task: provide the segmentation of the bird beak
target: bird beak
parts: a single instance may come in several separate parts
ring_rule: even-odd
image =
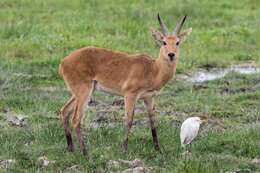
[[[203,119],[205,120],[201,120],[201,123],[206,123],[207,124],[208,123],[208,119]]]

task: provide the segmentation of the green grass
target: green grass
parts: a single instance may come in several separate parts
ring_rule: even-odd
[[[108,128],[105,122],[103,127],[96,130],[88,127],[90,123],[95,119],[95,115],[104,109],[102,105],[89,109],[86,113],[86,118],[84,128],[85,141],[90,151],[91,159],[84,158],[79,151],[79,147],[74,136],[74,140],[78,150],[74,153],[67,152],[62,123],[57,117],[57,113],[68,98],[69,94],[57,72],[60,60],[74,50],[81,47],[91,45],[134,53],[141,52],[156,57],[159,51],[151,37],[149,27],[159,27],[155,17],[159,11],[169,28],[173,29],[177,21],[182,15],[187,14],[188,18],[184,28],[192,27],[193,31],[181,49],[181,60],[178,66],[177,73],[190,72],[206,65],[221,67],[252,61],[256,64],[260,65],[260,22],[258,17],[260,13],[260,3],[256,0],[237,1],[233,0],[227,1],[186,0],[140,1],[109,0],[99,1],[94,0],[56,1],[47,0],[43,1],[25,0],[1,0],[0,5],[0,134],[0,159],[15,159],[16,163],[7,170],[0,168],[0,172],[74,172],[68,168],[74,165],[78,165],[78,172],[108,172],[107,163],[110,160],[124,159],[129,160],[139,158],[144,161],[146,165],[155,168],[154,172],[176,172],[181,173],[222,172],[236,170],[243,172],[260,172],[260,166],[251,162],[254,158],[260,156],[260,75],[241,75],[233,73],[222,79],[204,83],[200,86],[182,81],[173,80],[168,83],[156,99],[158,133],[159,141],[162,147],[162,153],[154,152],[150,131],[147,125],[134,127],[129,140],[129,150],[127,154],[123,154],[120,149],[123,134],[121,119],[124,113],[123,109],[109,110],[110,122],[116,122],[116,127]],[[193,153],[186,157],[182,155],[183,151],[180,146],[179,135],[179,129],[181,121],[188,116],[198,115],[207,115],[213,120],[222,124],[209,124],[202,127],[201,134],[194,142],[191,148]],[[11,126],[5,121],[4,109],[28,116],[28,126],[22,128]],[[117,97],[101,93],[95,93],[93,99],[99,102],[104,102],[108,107]],[[52,166],[42,167],[37,160],[40,156],[46,156],[51,160],[57,161]],[[139,122],[147,119],[146,113],[141,113],[136,116]],[[137,106],[144,107],[140,101]]]

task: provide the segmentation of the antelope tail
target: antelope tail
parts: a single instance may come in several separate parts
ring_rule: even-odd
[[[63,69],[62,62],[59,66],[59,75],[62,76],[63,76]]]

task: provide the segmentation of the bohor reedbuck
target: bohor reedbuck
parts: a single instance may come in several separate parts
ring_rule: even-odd
[[[167,27],[158,13],[158,19],[160,26],[161,32],[151,28],[151,33],[156,42],[161,44],[159,56],[156,60],[145,54],[132,54],[114,51],[109,49],[93,47],[86,47],[76,50],[62,60],[59,67],[59,73],[62,77],[67,87],[71,93],[71,97],[61,110],[61,117],[63,121],[64,128],[69,151],[73,151],[74,149],[69,123],[70,115],[72,115],[71,119],[72,127],[75,128],[78,141],[82,152],[85,156],[87,153],[81,131],[81,122],[86,106],[92,94],[96,90],[101,90],[106,92],[124,97],[125,114],[124,119],[124,134],[122,147],[126,152],[128,145],[128,138],[133,121],[135,104],[137,100],[143,100],[148,113],[149,121],[155,149],[160,151],[155,124],[155,109],[153,97],[157,95],[162,87],[175,75],[176,69],[179,59],[180,45],[191,32],[192,28],[181,32],[181,29],[186,19],[186,16],[183,17],[173,32],[168,32]]]

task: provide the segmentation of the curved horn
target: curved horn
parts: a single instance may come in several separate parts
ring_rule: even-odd
[[[165,37],[168,33],[168,30],[166,26],[160,16],[158,12],[158,20],[163,34]]]
[[[187,15],[186,14],[176,26],[175,30],[173,34],[178,35],[179,34],[182,27],[186,19]]]

